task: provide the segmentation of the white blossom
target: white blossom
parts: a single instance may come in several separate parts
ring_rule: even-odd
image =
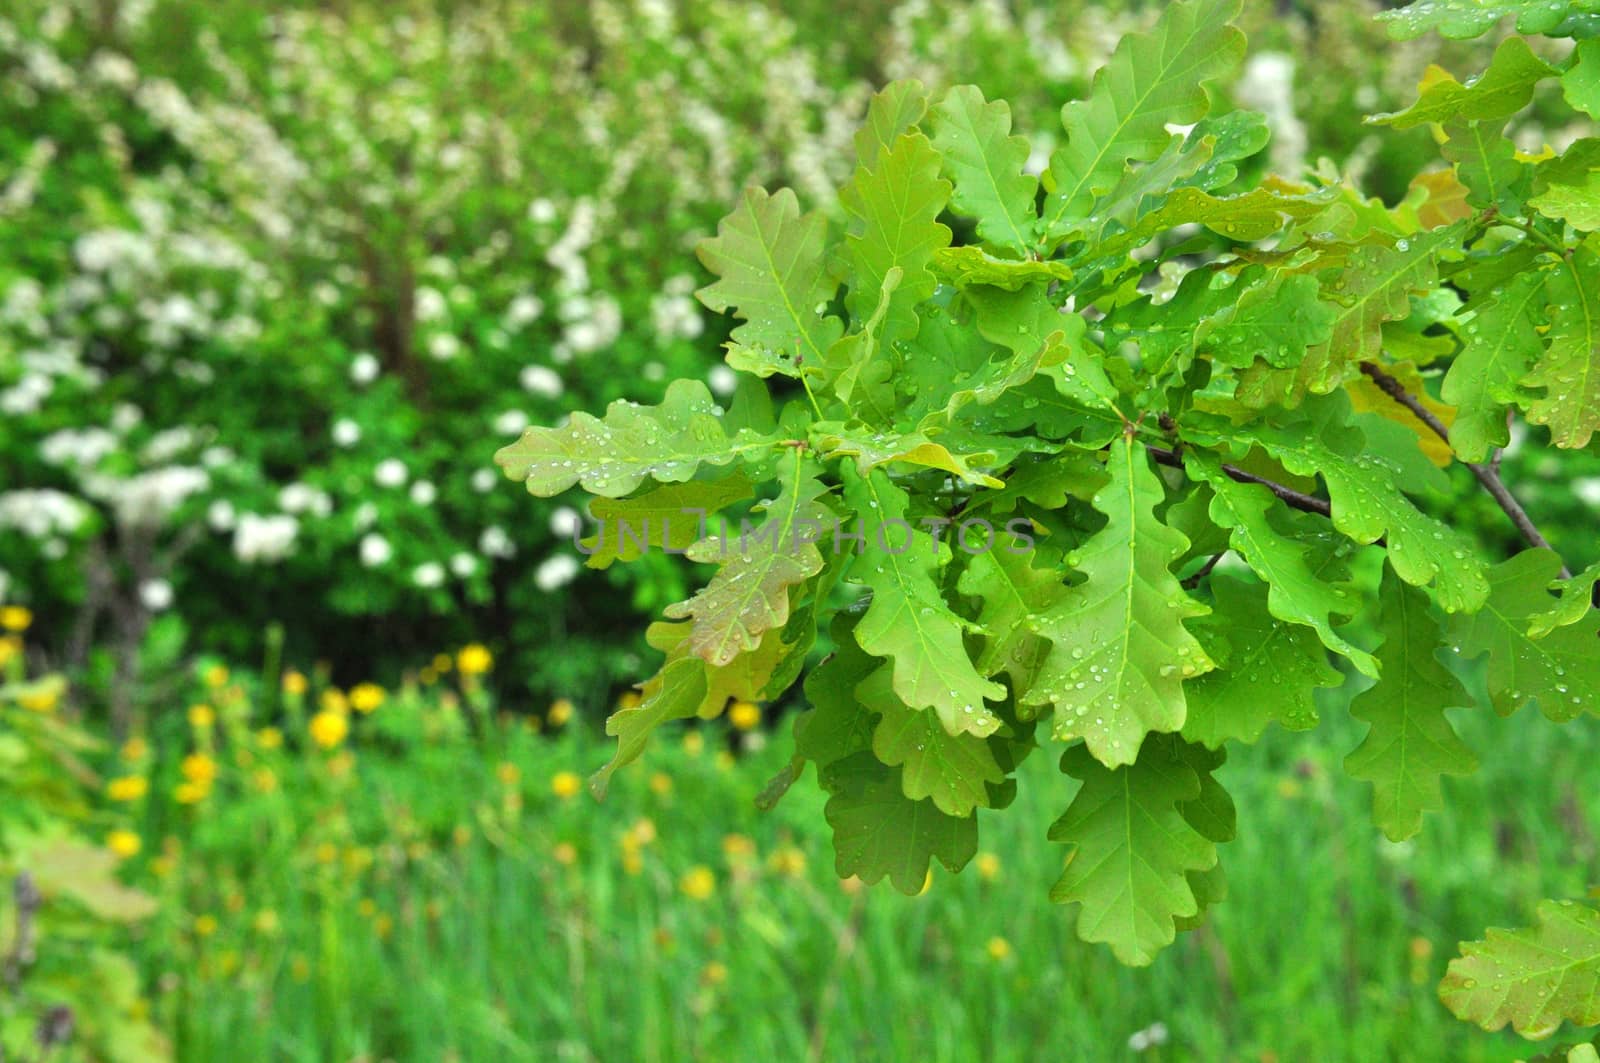
[[[474,471],[470,481],[473,489],[480,493],[488,493],[496,487],[499,477],[493,469],[487,468],[481,468]]]
[[[141,583],[139,589],[140,600],[149,612],[162,612],[171,606],[174,595],[172,585],[164,579],[148,579]]]
[[[542,315],[544,307],[542,301],[532,294],[522,294],[514,298],[508,306],[504,316],[505,327],[513,331],[517,331],[536,321]]]
[[[366,567],[376,567],[385,564],[392,559],[393,553],[392,547],[386,539],[377,533],[368,533],[360,540],[359,549],[360,561]]]
[[[459,579],[468,579],[477,571],[479,560],[471,554],[464,552],[457,552],[451,558],[449,563],[451,572]]]
[[[350,369],[350,376],[352,381],[360,385],[369,384],[377,378],[380,372],[380,364],[377,358],[369,353],[360,353],[353,359]]]
[[[423,480],[417,480],[411,486],[409,492],[410,500],[416,505],[424,507],[431,506],[437,498],[437,489],[431,481]]]
[[[225,499],[219,499],[212,502],[208,508],[207,515],[207,521],[213,530],[220,532],[232,531],[236,522],[236,512],[232,503]]]
[[[334,422],[331,431],[332,439],[336,445],[345,448],[353,446],[359,442],[361,437],[361,430],[357,423],[347,418],[340,418]]]
[[[90,427],[85,429],[64,428],[50,434],[40,441],[38,451],[45,462],[57,466],[91,468],[98,465],[105,457],[115,452],[121,443],[118,436],[105,428]]]
[[[234,534],[233,550],[238,559],[247,564],[278,561],[288,554],[293,545],[299,529],[299,523],[295,517],[285,514],[276,514],[268,516],[248,513],[240,515]]]
[[[522,370],[519,376],[519,381],[523,389],[533,394],[552,399],[558,398],[563,392],[564,388],[563,382],[559,374],[551,368],[540,365],[529,365]]]
[[[509,435],[517,435],[524,431],[530,423],[528,415],[524,411],[518,410],[506,410],[495,419],[494,430],[500,434]]]
[[[714,366],[709,370],[707,379],[711,391],[717,396],[725,397],[733,394],[737,387],[738,381],[736,372],[726,365],[719,364]]]
[[[578,561],[571,554],[555,554],[548,558],[537,567],[534,577],[535,584],[541,591],[552,592],[568,584],[578,575],[580,568]]]
[[[568,506],[557,507],[551,514],[549,524],[552,534],[564,539],[573,537],[579,530],[582,523],[580,514],[573,508]]]
[[[309,513],[318,517],[327,517],[332,510],[332,501],[326,492],[307,484],[297,482],[287,485],[280,490],[278,497],[278,506],[289,514],[300,514]]]
[[[97,476],[85,478],[84,487],[88,494],[111,505],[120,525],[130,528],[156,528],[192,495],[210,487],[210,477],[203,469],[185,466],[170,466],[149,471],[127,479]]]
[[[419,588],[432,589],[443,584],[445,577],[445,571],[442,565],[435,562],[426,562],[415,567],[412,573],[412,580]]]
[[[403,462],[396,458],[388,458],[379,462],[374,471],[374,479],[379,486],[389,488],[397,488],[405,484],[408,478],[408,471]]]
[[[487,557],[505,559],[513,557],[515,553],[515,547],[504,529],[495,524],[483,529],[478,542],[479,552]]]
[[[1573,491],[1580,500],[1592,507],[1600,507],[1600,477],[1587,477],[1574,480],[1572,484]]]
[[[1168,1029],[1164,1022],[1157,1021],[1144,1029],[1137,1031],[1129,1037],[1128,1044],[1129,1049],[1136,1053],[1141,1053],[1150,1048],[1164,1045],[1169,1039]]]
[[[42,539],[49,536],[73,535],[88,521],[91,512],[90,507],[79,499],[54,489],[29,489],[0,493],[0,529],[14,529],[33,539]]]
[[[437,333],[428,340],[428,353],[434,359],[440,361],[448,361],[457,357],[462,352],[462,345],[460,341],[455,335],[448,333]]]
[[[416,319],[425,322],[439,320],[448,314],[448,303],[444,295],[432,287],[423,286],[416,290],[414,307]]]
[[[538,224],[548,224],[556,219],[556,208],[550,199],[541,197],[533,200],[529,206],[528,215],[531,220]]]

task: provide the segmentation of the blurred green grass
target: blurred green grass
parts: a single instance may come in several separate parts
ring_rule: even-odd
[[[1222,848],[1231,894],[1200,932],[1184,935],[1148,969],[1122,969],[1105,950],[1076,941],[1072,913],[1045,900],[1064,854],[1043,835],[1076,786],[1041,752],[1023,766],[1016,805],[982,817],[981,858],[958,877],[936,869],[924,896],[843,887],[834,876],[819,794],[808,775],[771,814],[756,811],[751,798],[787,757],[787,719],[753,741],[712,724],[688,739],[670,730],[617,779],[606,802],[559,794],[610,755],[601,738],[573,723],[554,736],[480,718],[488,703],[411,689],[394,693],[338,750],[268,748],[224,709],[216,790],[198,806],[165,805],[158,786],[140,828],[153,838],[133,869],[166,903],[142,947],[160,1013],[185,1059],[378,1060],[1125,1059],[1130,1034],[1162,1022],[1170,1038],[1141,1058],[1227,1060],[1510,1060],[1527,1051],[1516,1039],[1463,1026],[1438,1005],[1433,988],[1458,940],[1525,919],[1540,896],[1580,896],[1596,880],[1598,727],[1462,710],[1457,720],[1485,763],[1478,776],[1446,781],[1446,807],[1413,843],[1388,844],[1370,826],[1367,788],[1341,775],[1338,762],[1362,728],[1332,704],[1317,732],[1274,732],[1221,773],[1239,808],[1239,839]]]

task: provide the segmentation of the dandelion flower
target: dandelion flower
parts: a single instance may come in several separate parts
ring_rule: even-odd
[[[570,771],[562,771],[555,774],[551,780],[551,790],[558,798],[569,799],[577,795],[581,788],[581,780],[577,773]]]
[[[107,786],[107,794],[111,800],[119,802],[131,802],[143,797],[148,791],[148,780],[141,776],[123,776],[110,781]]]
[[[0,668],[4,666],[21,652],[21,642],[14,636],[0,637]]]
[[[755,843],[747,836],[737,833],[731,833],[724,836],[722,840],[722,847],[725,857],[731,862],[739,862],[747,859],[755,853]]]
[[[673,785],[671,777],[658,771],[650,776],[649,785],[652,792],[659,796],[665,796],[671,792]]]
[[[983,881],[994,881],[1000,875],[1001,863],[999,857],[991,852],[983,852],[978,855],[975,862],[975,866],[978,874]]]
[[[691,756],[698,756],[704,751],[704,736],[698,731],[688,731],[683,738],[683,747],[685,752]]]
[[[209,787],[190,782],[182,782],[174,790],[174,797],[180,804],[191,805],[199,803],[209,794]]]
[[[0,608],[0,627],[15,634],[24,632],[33,624],[33,614],[27,607],[13,605]]]
[[[138,834],[125,829],[116,829],[109,833],[106,840],[107,848],[119,858],[124,859],[130,858],[138,854],[142,847],[142,840]]]
[[[273,750],[281,748],[283,743],[283,734],[278,728],[268,726],[257,732],[257,740],[262,749]]]
[[[308,687],[308,681],[304,674],[295,670],[289,670],[283,674],[281,683],[284,694],[296,697],[304,695]]]
[[[716,882],[714,871],[703,865],[696,865],[683,875],[680,881],[680,889],[690,899],[700,901],[708,899],[715,892]]]
[[[17,702],[23,709],[36,713],[45,714],[54,712],[59,704],[62,687],[58,684],[47,684],[18,695]]]
[[[219,689],[228,683],[230,676],[229,670],[225,666],[219,664],[210,666],[204,673],[203,677],[205,684],[212,689]]]
[[[572,865],[577,860],[577,853],[575,848],[570,842],[559,842],[552,848],[552,856],[558,863],[568,866]]]
[[[215,780],[217,773],[217,765],[211,757],[203,753],[194,753],[185,757],[180,766],[181,773],[187,781],[198,786],[209,787]]]
[[[191,726],[198,730],[207,730],[215,725],[215,711],[208,704],[194,704],[188,710],[188,720]]]
[[[702,983],[708,986],[717,986],[722,984],[727,980],[728,972],[726,965],[719,961],[711,961],[704,969],[701,976]]]
[[[761,718],[760,708],[752,702],[740,700],[735,702],[729,711],[729,719],[733,726],[740,731],[750,731],[759,725]]]
[[[351,707],[364,714],[370,714],[382,705],[385,699],[385,692],[381,686],[370,682],[357,685],[350,691],[348,700]]]
[[[802,876],[806,870],[807,860],[804,852],[793,845],[784,845],[774,851],[769,859],[769,867],[773,872],[787,877],[796,878]]]
[[[148,754],[148,744],[144,738],[136,736],[127,740],[123,745],[120,752],[122,759],[130,762],[143,760]]]
[[[1009,943],[1004,937],[994,936],[988,939],[985,947],[987,953],[992,960],[1003,961],[1011,955],[1012,949]]]
[[[488,672],[493,666],[493,657],[489,650],[481,644],[474,643],[463,648],[457,655],[455,663],[458,670],[465,676],[477,676]]]
[[[339,688],[330,687],[322,692],[319,699],[320,708],[326,712],[343,714],[348,711],[349,705],[346,695]]]
[[[572,702],[565,698],[559,698],[551,704],[547,716],[548,723],[553,727],[563,726],[571,717],[574,707]]]
[[[264,909],[255,916],[253,923],[255,930],[259,933],[266,936],[274,936],[280,928],[280,921],[276,912],[271,909]]]
[[[203,937],[209,937],[215,934],[218,928],[218,920],[210,914],[203,914],[196,917],[194,921],[194,930],[197,936]]]
[[[502,762],[496,769],[497,776],[502,784],[509,787],[518,785],[521,778],[521,772],[517,765],[510,762]]]
[[[314,741],[324,749],[333,749],[340,745],[348,735],[349,727],[348,718],[342,713],[325,710],[314,715],[309,724],[309,731]]]

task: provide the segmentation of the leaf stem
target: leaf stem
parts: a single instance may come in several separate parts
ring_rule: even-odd
[[[1287,486],[1251,473],[1232,465],[1224,463],[1221,467],[1228,476],[1238,482],[1258,484],[1265,487],[1280,499],[1293,508],[1331,518],[1331,507],[1328,501],[1296,490]],[[1182,470],[1183,464],[1181,457],[1172,450],[1146,443],[1146,450],[1157,463]]]
[[[1462,461],[1496,502],[1528,543],[1537,548],[1554,551],[1550,544],[1534,524],[1527,513],[1505,485],[1494,466]],[[1397,380],[1372,362],[1362,361],[1360,368],[1380,389],[1411,412],[1443,441],[1449,442],[1448,428]],[[1570,571],[1563,560],[1562,578],[1570,578]]]
[[[1564,257],[1569,253],[1567,248],[1536,228],[1531,224],[1520,219],[1502,215],[1494,218],[1491,224],[1505,225],[1516,229],[1543,245],[1549,250],[1559,256]]]

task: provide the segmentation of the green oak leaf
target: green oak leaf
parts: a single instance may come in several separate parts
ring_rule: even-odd
[[[1587,232],[1600,231],[1600,138],[1583,138],[1572,143],[1561,156],[1538,165],[1534,172],[1535,193],[1527,202],[1546,217],[1571,224],[1574,228]]]
[[[1397,481],[1404,472],[1394,461],[1370,447],[1359,429],[1339,426],[1337,411],[1347,405],[1342,399],[1323,410],[1332,417],[1318,425],[1311,423],[1250,426],[1241,429],[1291,472],[1306,476],[1321,475],[1328,486],[1333,526],[1359,544],[1369,544],[1386,537],[1388,562],[1401,578],[1416,586],[1432,585],[1436,599],[1447,612],[1474,611],[1486,600],[1489,591],[1482,564],[1470,541],[1459,532],[1417,509],[1404,495]]]
[[[895,413],[893,377],[897,368],[890,349],[881,342],[880,335],[893,296],[900,284],[903,274],[899,267],[891,267],[886,274],[872,315],[864,321],[859,329],[841,337],[828,349],[823,361],[822,372],[834,393],[850,410],[870,413],[877,422],[886,425],[894,422]]]
[[[871,745],[875,757],[888,767],[900,766],[904,797],[915,802],[928,797],[940,811],[953,816],[970,816],[975,808],[989,805],[988,785],[1000,783],[1005,777],[986,739],[970,733],[950,734],[933,711],[908,708],[893,691],[892,668],[884,665],[857,687],[857,699],[880,714]]]
[[[820,312],[837,288],[825,269],[825,219],[818,211],[802,215],[795,194],[787,188],[770,195],[757,187],[746,188],[739,206],[719,223],[717,236],[702,241],[695,250],[703,265],[720,279],[695,293],[702,303],[717,313],[731,311],[745,322],[732,330],[734,344],[764,350],[779,358],[799,358],[820,364],[826,351],[843,330],[838,319]],[[730,347],[730,364],[742,368],[751,359]]]
[[[1442,808],[1441,776],[1469,774],[1477,769],[1477,758],[1460,739],[1446,716],[1447,708],[1472,706],[1472,700],[1457,678],[1436,659],[1442,633],[1429,611],[1427,598],[1390,575],[1383,577],[1379,623],[1384,639],[1378,654],[1383,680],[1351,701],[1351,715],[1371,725],[1363,742],[1344,759],[1347,773],[1374,786],[1374,820],[1389,840],[1398,841],[1418,833],[1424,812]]]
[[[958,817],[941,812],[931,799],[911,800],[905,796],[900,770],[883,765],[871,753],[860,753],[832,763],[825,772],[831,795],[823,812],[834,833],[836,871],[842,879],[854,875],[870,886],[887,876],[896,889],[913,896],[924,888],[931,860],[937,858],[949,871],[959,871],[977,851],[977,817]]]
[[[660,405],[648,408],[622,399],[610,404],[603,420],[580,411],[574,412],[565,427],[529,427],[519,440],[500,449],[494,458],[509,479],[524,481],[530,493],[546,498],[576,485],[593,494],[615,499],[630,494],[648,478],[668,484],[691,480],[702,465],[718,466],[771,449],[772,441],[747,430],[729,438],[720,419],[720,410],[705,385],[695,380],[674,380]]]
[[[1200,782],[1200,796],[1182,804],[1180,809],[1186,821],[1207,840],[1220,844],[1233,840],[1236,834],[1237,820],[1236,809],[1231,797],[1215,778],[1213,772],[1225,762],[1227,753],[1186,742],[1177,744],[1178,753],[1196,773]],[[1194,930],[1202,924],[1205,910],[1227,898],[1227,880],[1220,862],[1209,869],[1188,871],[1187,878],[1199,910],[1194,916],[1175,916],[1175,926],[1178,931]]]
[[[1554,722],[1567,722],[1585,711],[1600,712],[1600,614],[1586,610],[1578,621],[1552,629],[1539,638],[1529,637],[1528,628],[1547,617],[1557,601],[1547,590],[1559,573],[1560,559],[1548,550],[1527,550],[1489,569],[1490,598],[1479,612],[1455,617],[1450,627],[1451,642],[1468,658],[1488,653],[1487,684],[1491,702],[1498,713],[1508,716],[1535,698],[1543,714]],[[1587,605],[1587,590],[1578,597]]]
[[[1446,159],[1454,164],[1460,181],[1467,189],[1467,204],[1480,209],[1494,209],[1514,216],[1520,209],[1522,179],[1529,168],[1516,159],[1514,145],[1503,133],[1504,122],[1452,122],[1445,125],[1446,139],[1441,150]]]
[[[1326,575],[1332,557],[1324,550],[1319,571],[1311,547],[1278,531],[1268,519],[1269,513],[1285,514],[1286,508],[1265,486],[1237,482],[1224,473],[1220,462],[1214,456],[1192,449],[1185,456],[1185,467],[1213,489],[1209,513],[1215,523],[1230,530],[1229,543],[1268,586],[1267,607],[1272,617],[1312,629],[1326,648],[1348,658],[1362,674],[1377,678],[1377,661],[1334,631],[1332,616],[1352,616],[1359,605],[1349,591],[1333,584]]]
[[[1083,784],[1064,814],[1050,827],[1049,838],[1072,846],[1064,871],[1050,893],[1054,902],[1080,904],[1076,933],[1084,941],[1108,944],[1120,961],[1137,967],[1150,964],[1158,951],[1176,939],[1175,919],[1197,915],[1200,908],[1188,878],[1191,873],[1205,871],[1217,865],[1216,843],[1188,820],[1184,810],[1203,796],[1199,776],[1180,751],[1182,744],[1166,736],[1150,736],[1133,762],[1109,769],[1081,745],[1065,751],[1060,767]]]
[[[1512,36],[1502,42],[1496,50],[1487,70],[1463,85],[1437,66],[1430,67],[1423,80],[1418,101],[1404,111],[1371,116],[1368,121],[1392,125],[1400,130],[1427,123],[1442,123],[1453,120],[1505,120],[1529,104],[1538,81],[1555,74],[1555,69],[1534,54],[1523,38]]]
[[[976,624],[984,633],[984,643],[976,665],[983,675],[1008,674],[1013,692],[1026,690],[1032,685],[1050,644],[1030,628],[1029,619],[1048,610],[1066,591],[1057,573],[1031,566],[1031,544],[1009,535],[1000,535],[993,549],[971,556],[956,585],[962,594],[979,599],[982,604]]]
[[[1558,262],[1544,289],[1549,305],[1546,351],[1523,381],[1525,387],[1544,388],[1544,394],[1526,402],[1527,420],[1548,427],[1556,447],[1584,448],[1600,424],[1600,237],[1592,236]]]
[[[1569,579],[1555,581],[1551,588],[1560,592],[1558,604],[1544,612],[1536,613],[1530,620],[1527,633],[1531,638],[1540,639],[1559,628],[1575,624],[1589,617],[1594,607],[1593,597],[1595,584],[1600,581],[1600,561]]]
[[[803,689],[811,708],[797,719],[795,731],[797,755],[818,765],[819,771],[836,762],[871,749],[875,714],[856,697],[856,686],[882,666],[882,661],[865,653],[855,641],[854,631],[859,615],[847,612],[836,613],[830,628],[834,651],[806,677]]]
[[[1493,448],[1502,447],[1510,440],[1505,408],[1517,395],[1517,385],[1544,350],[1538,326],[1543,317],[1547,272],[1531,269],[1514,276],[1480,300],[1474,300],[1459,328],[1463,345],[1444,377],[1440,397],[1457,410],[1449,431],[1451,448],[1466,462],[1483,462]]]
[[[1030,150],[1025,138],[1011,135],[1010,107],[1003,101],[987,102],[977,86],[965,85],[951,88],[932,113],[932,140],[943,159],[944,173],[953,182],[952,209],[974,219],[980,239],[1022,257],[1031,249],[1036,222],[1035,201],[1037,179],[1023,172]]]
[[[1600,39],[1592,38],[1578,42],[1574,50],[1573,63],[1563,74],[1561,79],[1564,96],[1569,106],[1588,114],[1591,118],[1600,120]]]
[[[907,520],[909,496],[880,470],[862,476],[846,471],[846,498],[853,511],[862,517],[865,551],[853,573],[872,591],[871,603],[854,632],[858,643],[868,654],[891,659],[895,692],[904,704],[914,709],[934,709],[947,732],[989,735],[999,727],[999,720],[983,702],[1005,698],[1004,688],[980,675],[962,643],[966,621],[948,606],[936,577],[949,548]]]
[[[971,485],[1000,488],[1004,483],[972,465],[996,465],[994,453],[953,454],[943,445],[923,432],[874,432],[860,425],[845,426],[834,422],[819,422],[813,426],[813,438],[826,458],[853,457],[857,470],[863,474],[887,464],[900,464],[943,470]]]
[[[1017,695],[1022,704],[1053,706],[1055,737],[1064,740],[1082,736],[1094,757],[1111,767],[1133,762],[1147,733],[1177,731],[1185,722],[1184,680],[1212,669],[1213,663],[1182,621],[1208,611],[1180,585],[1169,566],[1188,549],[1188,539],[1156,518],[1154,510],[1166,494],[1141,444],[1126,437],[1110,447],[1107,485],[1095,495],[1093,505],[1109,522],[1067,558],[1087,578],[1032,621],[1035,632],[1049,639],[1052,647],[1031,687]]]
[[[1186,740],[1217,749],[1230,739],[1253,745],[1268,725],[1275,721],[1290,730],[1306,730],[1318,721],[1314,690],[1341,685],[1344,676],[1329,665],[1325,649],[1308,628],[1275,620],[1268,611],[1267,587],[1215,573],[1209,578],[1213,594],[1212,614],[1194,621],[1194,631],[1210,657],[1220,662],[1218,669],[1184,683],[1188,714],[1181,732]]]
[[[1439,987],[1440,999],[1455,1016],[1494,1032],[1509,1024],[1524,1038],[1541,1039],[1550,1035],[1565,1021],[1581,1027],[1600,1023],[1600,911],[1573,901],[1544,901],[1538,904],[1535,926],[1517,929],[1488,929],[1485,940],[1461,944],[1462,955],[1451,961]]]
[[[951,184],[939,176],[941,159],[926,136],[913,132],[900,135],[869,163],[862,161],[852,181],[841,191],[841,202],[854,221],[842,249],[853,279],[846,303],[856,320],[868,318],[883,295],[888,299],[879,341],[886,344],[913,338],[918,331],[916,306],[933,294],[937,282],[931,268],[936,252],[950,243],[951,231],[936,220],[950,198]],[[891,288],[885,287],[892,270],[900,270],[900,280]]]
[[[1174,137],[1166,125],[1193,123],[1204,117],[1209,106],[1205,83],[1227,76],[1244,54],[1244,35],[1229,23],[1239,13],[1239,0],[1196,0],[1170,3],[1150,33],[1124,35],[1106,66],[1096,73],[1087,99],[1066,103],[1061,114],[1067,140],[1053,155],[1043,183],[1047,192],[1040,229],[1040,247],[1053,248],[1092,216],[1096,199],[1115,186],[1129,163],[1156,159]]]
[[[901,136],[916,128],[927,112],[929,99],[926,87],[917,79],[901,79],[890,83],[872,97],[864,123],[853,138],[858,163],[865,167],[874,167],[881,153],[888,150]]]
[[[1072,281],[1073,273],[1069,266],[1057,260],[1022,259],[1016,260],[996,257],[978,246],[962,245],[942,248],[934,255],[934,268],[939,275],[959,288],[965,289],[980,285],[1015,291],[1034,284]]]
[[[1409,40],[1434,31],[1451,40],[1470,39],[1483,35],[1509,16],[1516,16],[1515,26],[1519,33],[1539,35],[1557,29],[1569,16],[1600,11],[1600,4],[1593,0],[1559,0],[1553,3],[1542,0],[1416,0],[1406,7],[1379,13],[1376,17],[1387,24],[1389,35],[1395,40]]]
[[[775,628],[767,631],[755,649],[739,655],[724,666],[706,666],[706,694],[695,715],[708,720],[720,716],[730,700],[762,701],[775,670],[792,649],[783,639],[784,630]],[[646,631],[646,642],[667,655],[667,664],[692,655],[690,637],[694,628],[691,623],[662,621],[651,624]]]
[[[659,673],[641,687],[642,697],[636,706],[620,709],[607,720],[606,734],[618,738],[618,747],[611,761],[590,777],[590,787],[597,797],[604,798],[613,772],[639,758],[653,731],[665,721],[695,717],[706,699],[708,687],[705,662],[696,657],[687,656],[667,661]]]
[[[691,599],[668,607],[664,614],[674,619],[692,618],[694,626],[689,642],[693,653],[716,667],[756,648],[767,631],[784,626],[790,615],[791,588],[820,573],[825,563],[815,544],[832,531],[834,516],[819,500],[824,490],[796,450],[791,474],[783,483],[780,495],[768,506],[766,519],[753,529],[742,523],[738,533],[704,538],[688,549],[690,559],[721,564],[711,581]]]
[[[583,549],[588,553],[587,567],[604,570],[617,560],[628,562],[636,560],[652,547],[670,552],[683,552],[701,536],[706,518],[731,504],[751,497],[754,485],[746,475],[738,471],[721,479],[664,485],[627,499],[595,498],[588,509],[599,526],[596,534],[582,540]]]

